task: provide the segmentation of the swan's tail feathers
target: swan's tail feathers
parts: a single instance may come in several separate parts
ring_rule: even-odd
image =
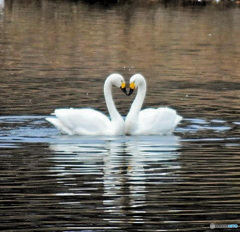
[[[44,119],[49,122],[58,129],[61,133],[66,134],[72,135],[71,129],[70,131],[58,118],[49,117]]]
[[[170,108],[166,108],[166,109],[169,114],[170,115],[166,115],[171,121],[170,125],[171,123],[172,125],[170,127],[170,131],[169,129],[168,133],[172,134],[176,127],[182,119],[182,117],[177,114],[176,110]]]
[[[182,116],[176,115],[176,119],[175,120],[174,125],[177,126],[183,118]]]
[[[182,119],[182,117],[177,114],[176,110],[169,108],[168,109],[167,107],[162,109],[162,115],[161,122],[165,122],[165,132],[162,133],[164,134],[172,134],[176,127]],[[163,129],[162,131],[164,131]]]
[[[172,129],[168,132],[172,133],[173,133],[173,132],[182,119],[183,117],[180,116],[176,114],[176,117],[172,126]]]

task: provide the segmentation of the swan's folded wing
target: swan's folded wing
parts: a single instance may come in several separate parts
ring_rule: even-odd
[[[72,135],[73,134],[71,130],[64,125],[58,118],[48,117],[49,118],[45,118],[45,119],[57,128],[61,133],[66,134]]]
[[[182,118],[181,116],[177,115],[176,111],[172,109],[165,107],[167,108],[160,108],[154,109],[150,108],[140,111],[138,119],[138,134],[168,134],[172,133],[175,128]]]
[[[73,134],[84,135],[101,135],[110,133],[108,131],[110,127],[110,123],[111,123],[107,116],[100,112],[92,109],[76,109],[72,108],[70,109],[58,109],[54,112],[57,120],[53,121],[51,120],[47,120],[49,121],[61,131],[68,134],[73,135]]]

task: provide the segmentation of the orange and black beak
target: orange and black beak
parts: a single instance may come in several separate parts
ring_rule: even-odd
[[[131,83],[130,84],[130,89],[128,95],[129,96],[132,94],[135,88],[135,83],[133,82]]]
[[[127,95],[128,95],[126,90],[126,86],[125,82],[122,82],[120,89]]]

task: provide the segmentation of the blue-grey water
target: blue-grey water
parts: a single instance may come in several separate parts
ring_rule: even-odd
[[[90,5],[81,1],[32,1],[10,1],[0,2],[0,166],[0,230],[5,231],[171,231],[215,231],[210,228],[211,222],[216,225],[229,224],[240,225],[240,90],[240,8],[236,5],[215,4],[191,6],[153,4],[124,4],[110,6],[95,4]],[[138,72],[142,73],[147,79],[148,89],[144,107],[171,106],[184,118],[171,136],[120,136],[112,137],[70,136],[62,135],[46,121],[45,117],[57,108],[64,107],[93,107],[107,114],[103,93],[103,84],[106,77],[113,72],[121,73],[128,83],[130,76]],[[117,88],[114,92],[115,102],[121,114],[125,116],[135,95],[127,97]]]

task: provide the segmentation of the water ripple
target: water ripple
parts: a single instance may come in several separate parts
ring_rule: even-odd
[[[239,171],[240,166],[239,153],[240,137],[226,137],[226,133],[232,132],[225,126],[232,124],[222,120],[213,120],[187,119],[178,127],[176,135],[166,136],[125,136],[109,137],[67,136],[61,135],[44,120],[44,116],[38,116],[24,117],[14,116],[10,117],[0,117],[1,130],[0,135],[1,153],[1,170],[0,174],[1,182],[1,227],[5,230],[14,226],[18,231],[32,229],[37,221],[41,226],[41,231],[46,231],[50,229],[56,231],[103,231],[107,230],[116,231],[147,231],[149,226],[155,231],[175,231],[179,229],[186,231],[207,230],[211,222],[218,223],[238,223],[239,208],[237,204],[240,198]],[[216,123],[219,133],[225,133],[225,138],[220,135],[216,136]]]

